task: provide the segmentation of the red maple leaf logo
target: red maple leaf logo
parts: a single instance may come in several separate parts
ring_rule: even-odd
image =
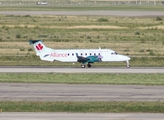
[[[37,50],[42,50],[43,48],[43,46],[39,43],[36,47]]]

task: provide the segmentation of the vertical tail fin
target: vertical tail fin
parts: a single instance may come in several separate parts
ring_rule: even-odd
[[[29,40],[29,43],[32,44],[33,44],[33,46],[36,52],[36,55],[39,56],[42,54],[47,52],[47,47],[43,44],[41,40]]]

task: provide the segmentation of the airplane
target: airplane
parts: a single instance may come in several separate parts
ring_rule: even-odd
[[[81,63],[81,68],[85,68],[87,64],[88,69],[89,68],[91,68],[91,63],[98,62],[116,62],[125,61],[126,63],[126,67],[129,68],[130,66],[129,62],[130,58],[130,57],[123,55],[119,54],[116,52],[110,49],[101,49],[99,46],[99,49],[53,49],[45,46],[42,42],[42,40],[29,40],[29,43],[32,44],[35,50],[37,56],[39,56],[41,60],[47,61],[51,61],[51,62],[55,61],[66,62],[77,62]]]

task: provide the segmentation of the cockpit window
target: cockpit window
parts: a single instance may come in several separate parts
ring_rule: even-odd
[[[117,55],[119,53],[115,52],[112,52],[111,55]]]

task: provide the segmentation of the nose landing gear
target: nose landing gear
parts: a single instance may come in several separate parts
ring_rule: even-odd
[[[127,65],[125,66],[128,68],[130,68],[130,64],[129,61],[126,61]]]

